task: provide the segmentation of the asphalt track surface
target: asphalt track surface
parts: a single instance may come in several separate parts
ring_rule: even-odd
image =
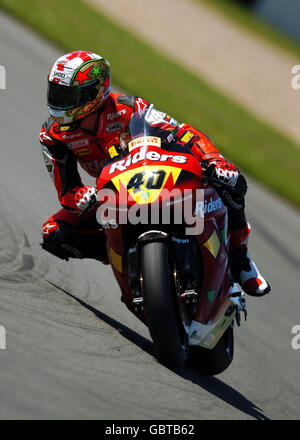
[[[170,370],[159,364],[153,356],[153,350],[147,330],[120,302],[120,293],[110,269],[92,260],[63,262],[40,249],[41,225],[48,216],[59,209],[55,191],[45,169],[39,146],[38,137],[41,124],[47,116],[45,104],[46,78],[50,65],[60,53],[23,26],[0,14],[0,64],[5,66],[7,74],[7,90],[0,90],[0,299],[0,325],[5,326],[7,335],[7,349],[0,351],[0,419],[166,419],[299,419],[300,389],[299,385],[300,351],[291,347],[291,328],[300,322],[299,270],[300,262],[299,238],[300,234],[300,216],[291,208],[251,181],[247,199],[248,215],[253,227],[250,250],[272,286],[272,294],[261,299],[248,297],[248,321],[235,331],[235,359],[227,371],[216,377],[204,377],[188,367]]]

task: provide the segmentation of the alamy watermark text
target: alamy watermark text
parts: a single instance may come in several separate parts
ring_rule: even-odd
[[[294,65],[292,68],[291,72],[293,76],[291,83],[293,89],[295,90],[299,90],[300,88],[300,65]]]
[[[296,350],[300,349],[300,325],[294,325],[291,331],[292,335],[294,335],[291,341],[291,345],[294,350]]]
[[[4,326],[0,325],[0,350],[5,350],[6,348],[6,330]]]
[[[0,65],[0,89],[6,89],[6,70],[4,66]]]

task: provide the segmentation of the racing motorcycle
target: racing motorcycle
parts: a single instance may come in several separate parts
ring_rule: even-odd
[[[175,139],[165,139],[158,124],[149,123],[149,115],[134,114],[129,125],[126,137],[127,147],[124,151],[119,145],[110,145],[109,150],[111,158],[103,169],[97,181],[99,208],[97,214],[98,221],[104,229],[107,241],[107,253],[113,272],[122,292],[122,302],[148,327],[159,361],[170,367],[175,367],[188,362],[204,374],[213,375],[221,373],[229,366],[233,359],[234,341],[233,329],[235,317],[239,326],[241,312],[247,313],[244,294],[231,279],[228,263],[228,250],[229,232],[227,226],[227,210],[218,194],[205,177],[201,166],[188,148],[177,144]],[[188,204],[192,217],[181,215],[180,221],[176,222]],[[199,220],[198,232],[189,226]]]

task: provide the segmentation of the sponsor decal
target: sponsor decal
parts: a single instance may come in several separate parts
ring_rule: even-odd
[[[187,158],[185,156],[169,154],[161,154],[155,151],[151,151],[147,152],[147,147],[142,147],[139,152],[138,152],[133,155],[129,154],[126,160],[122,160],[112,163],[109,173],[110,174],[114,173],[117,170],[121,171],[125,171],[131,164],[135,164],[146,159],[153,161],[169,162],[167,161],[183,164],[187,162]]]
[[[123,129],[122,128],[122,123],[118,122],[112,124],[110,124],[107,126],[106,127],[106,131],[110,133],[111,132],[119,130]]]
[[[47,132],[43,129],[40,133],[40,141],[41,143],[46,142],[48,141],[53,142],[51,138],[51,137],[48,136]]]
[[[180,239],[176,237],[173,237],[172,235],[172,241],[173,241],[180,244],[187,244],[191,241],[188,239]]]
[[[63,132],[69,131],[71,127],[67,125],[68,126],[55,126],[53,127],[53,131],[55,134],[59,134]]]
[[[55,71],[54,74],[54,76],[60,78],[64,78],[62,79],[66,78],[66,74],[63,72],[59,71]]]
[[[125,115],[127,113],[125,109],[121,110],[115,113],[111,113],[107,115],[107,120],[111,120],[112,121],[120,116]]]
[[[211,196],[209,201],[205,200],[204,202],[202,201],[196,203],[194,215],[197,216],[199,213],[202,218],[206,215],[204,214],[210,213],[222,208],[223,204],[223,203],[220,197],[219,198],[215,200],[214,200]]]
[[[108,150],[108,154],[109,152],[110,158],[112,158],[118,156],[118,153],[116,149],[115,145],[111,146]]]
[[[83,136],[82,135],[82,133],[75,133],[73,134],[67,134],[62,136],[62,139],[65,140],[69,140]]]
[[[184,142],[182,143],[187,143],[195,136],[194,133],[193,133],[189,131],[188,131],[181,137],[180,141]]]
[[[93,151],[91,149],[87,148],[82,148],[84,149],[79,149],[74,151],[74,154],[77,156],[84,156],[89,154]]]
[[[161,139],[157,137],[145,136],[147,137],[141,137],[136,139],[129,142],[128,146],[129,152],[138,147],[140,147],[146,144],[148,145],[146,146],[153,146],[160,147],[161,145]]]
[[[147,108],[148,104],[146,101],[141,98],[138,98],[136,101],[137,110],[139,114],[140,117],[142,117],[145,112],[146,108]]]
[[[70,149],[82,147],[87,146],[89,144],[89,140],[87,139],[82,139],[80,140],[74,141],[70,143],[67,144],[67,145]]]
[[[52,222],[53,223],[47,223],[47,224],[43,226],[43,233],[44,237],[46,234],[48,237],[54,228],[57,229],[57,227],[58,227],[56,223]]]

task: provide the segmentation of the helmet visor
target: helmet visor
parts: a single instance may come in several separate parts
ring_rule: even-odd
[[[100,90],[96,88],[100,81],[96,80],[86,85],[78,86],[67,86],[61,85],[48,81],[48,105],[53,108],[59,110],[67,110],[76,108],[86,104],[91,101],[95,99],[99,91]]]

